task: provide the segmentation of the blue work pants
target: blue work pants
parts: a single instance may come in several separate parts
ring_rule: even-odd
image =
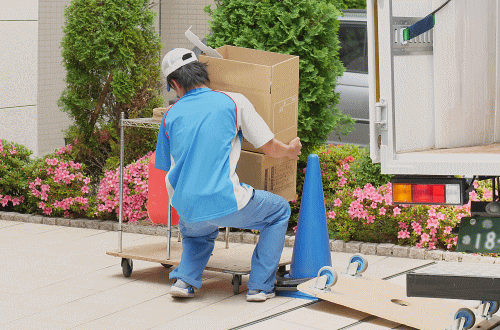
[[[215,245],[215,240],[219,233],[219,227],[227,227],[256,230],[260,230],[260,237],[252,255],[250,276],[247,286],[249,290],[263,290],[268,292],[273,291],[276,273],[283,249],[288,222],[290,215],[290,206],[284,198],[269,192],[260,190],[255,190],[254,194],[247,205],[242,209],[232,214],[220,218],[194,223],[186,223],[180,218],[179,227],[183,238],[182,242],[183,248],[180,265],[169,274],[170,279],[177,278],[199,289],[202,284],[202,273],[207,264]]]

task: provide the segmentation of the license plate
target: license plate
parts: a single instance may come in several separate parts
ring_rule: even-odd
[[[478,253],[500,253],[500,218],[484,217],[465,217],[461,219],[456,252]]]

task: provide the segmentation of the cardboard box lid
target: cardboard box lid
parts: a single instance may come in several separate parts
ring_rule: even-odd
[[[269,94],[274,90],[289,88],[298,88],[299,78],[299,60],[298,56],[275,53],[226,45],[216,49],[218,53],[222,55],[222,59],[210,57],[202,54],[199,58],[200,62],[208,63],[208,69],[210,73],[211,80],[216,81],[218,86],[238,86],[255,90]]]

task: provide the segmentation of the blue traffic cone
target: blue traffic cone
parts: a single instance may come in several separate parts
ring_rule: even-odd
[[[332,265],[326,216],[319,158],[316,154],[310,154],[308,160],[297,227],[289,275],[288,273],[286,277],[292,279],[304,279],[313,278],[317,276],[319,270],[323,267]],[[280,291],[279,294],[289,296],[301,298],[312,299],[312,296],[296,291]]]

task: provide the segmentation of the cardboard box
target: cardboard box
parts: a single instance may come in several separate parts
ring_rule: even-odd
[[[153,115],[152,119],[155,121],[161,122],[162,119],[164,114],[169,108],[154,108],[153,111]]]
[[[286,158],[277,159],[258,153],[242,150],[240,158],[237,167],[236,172],[241,183],[245,183],[259,190],[263,190],[271,192],[281,196],[290,201],[296,199],[296,185],[297,161]]]
[[[199,61],[208,64],[208,71],[211,82],[209,87],[216,90],[241,93],[248,98],[265,121],[278,140],[284,143],[288,143],[297,136],[298,110],[299,62],[299,57],[226,45],[215,50],[224,58],[211,57],[203,54],[199,56]],[[255,149],[248,141],[244,141],[241,149],[245,150],[263,153],[261,149]]]

